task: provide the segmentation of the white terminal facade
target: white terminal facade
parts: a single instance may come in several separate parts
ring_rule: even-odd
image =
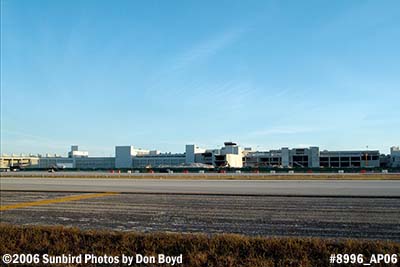
[[[390,150],[390,166],[395,167],[400,167],[400,148],[398,145],[397,147],[393,146]]]
[[[16,167],[38,169],[60,168],[67,169],[110,169],[171,168],[177,167],[190,168],[312,168],[368,168],[387,167],[400,168],[400,147],[392,147],[389,155],[381,155],[378,150],[336,151],[321,150],[316,146],[305,148],[292,148],[284,147],[278,150],[260,151],[254,151],[250,148],[243,148],[232,142],[225,142],[223,147],[215,149],[204,149],[192,144],[186,145],[184,153],[162,153],[156,150],[137,149],[132,146],[115,146],[115,157],[89,157],[89,152],[79,150],[79,146],[73,145],[68,153],[68,157],[54,156],[48,155],[44,156],[2,155],[0,159],[0,168]]]

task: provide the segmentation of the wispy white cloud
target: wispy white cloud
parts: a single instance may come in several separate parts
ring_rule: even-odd
[[[276,97],[282,97],[288,95],[288,93],[291,91],[288,89],[281,89],[279,90],[280,89],[276,90],[278,92],[273,96]]]
[[[314,144],[309,144],[299,143],[301,144],[296,144],[295,147],[298,148],[306,148],[311,147],[316,145]]]
[[[43,136],[39,136],[19,131],[3,130],[2,128],[1,133],[1,153],[9,154],[32,153],[36,154],[37,153],[61,153],[61,151],[66,151],[69,143],[64,143],[57,141],[52,140]]]
[[[178,54],[174,56],[169,60],[162,64],[160,69],[155,71],[154,75],[150,77],[149,84],[146,90],[150,92],[155,91],[160,91],[161,95],[164,92],[170,95],[182,95],[189,88],[193,88],[193,86],[204,87],[204,82],[200,80],[196,80],[193,85],[193,79],[185,81],[184,73],[188,71],[193,67],[207,60],[215,55],[219,52],[239,39],[243,34],[246,31],[245,28],[234,28],[212,36],[207,39],[202,40]],[[165,89],[169,89],[167,93]]]
[[[287,127],[289,128],[283,127],[275,127],[277,128],[272,128],[257,130],[249,133],[249,136],[259,136],[278,135],[282,135],[282,134],[286,135],[303,133],[307,133],[312,132],[316,130],[315,128],[297,127]]]
[[[71,145],[78,144],[70,140],[55,140],[51,138],[45,136],[28,133],[18,130],[11,130],[1,129],[1,153],[11,154],[14,153],[18,154],[22,153],[26,154],[30,153],[37,154],[35,153],[44,154],[48,153],[52,154],[55,153],[65,155]],[[91,155],[97,155],[108,156],[112,154],[114,149],[112,146],[108,147],[104,146],[94,146],[86,144],[85,143],[84,150],[89,150]]]
[[[210,38],[202,41],[192,47],[175,58],[170,66],[172,71],[177,71],[185,69],[199,61],[206,59],[214,55],[221,50],[231,44],[239,38],[245,31],[243,28],[237,28],[233,29],[230,29],[220,34],[213,36]]]
[[[1,129],[2,138],[5,145],[9,140],[10,139],[7,137],[13,136],[12,140],[17,140],[22,141],[27,143],[29,142],[36,145],[39,144],[43,145],[45,143],[46,147],[53,148],[58,148],[65,147],[65,144],[68,144],[68,142],[64,142],[56,141],[52,139],[45,136],[34,135],[32,134],[21,131],[15,130],[5,130]]]

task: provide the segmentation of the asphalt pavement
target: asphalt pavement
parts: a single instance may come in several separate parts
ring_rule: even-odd
[[[371,197],[400,197],[400,180],[394,180],[286,180],[214,180],[154,179],[120,179],[114,178],[110,179],[82,178],[58,178],[54,179],[44,178],[15,178],[2,177],[0,181],[1,191],[35,191],[58,192],[109,192],[132,193],[157,193],[180,194],[215,194],[238,195],[270,195],[293,196],[308,196]]]
[[[213,234],[218,233],[234,233],[255,236],[292,236],[342,238],[353,238],[400,241],[400,198],[374,198],[358,197],[344,198],[340,197],[270,196],[202,195],[160,194],[106,194],[51,192],[22,192],[2,191],[0,198],[2,207],[9,208],[0,212],[1,222],[17,225],[60,225],[85,229],[100,229],[121,231],[199,233]]]
[[[204,180],[164,179],[72,178],[19,178],[1,177],[0,181],[1,191],[1,222],[19,225],[60,225],[78,227],[82,229],[105,229],[127,231],[152,232],[163,231],[169,232],[228,233],[268,236],[291,236],[371,239],[400,241],[400,181],[384,180],[264,180]]]

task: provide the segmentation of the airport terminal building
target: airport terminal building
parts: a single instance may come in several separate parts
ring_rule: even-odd
[[[285,147],[276,150],[262,151],[254,151],[250,148],[242,148],[234,142],[225,142],[221,148],[209,149],[201,148],[193,144],[186,145],[184,153],[162,153],[157,150],[151,150],[137,149],[132,146],[115,146],[115,157],[90,157],[88,152],[79,150],[78,146],[72,145],[67,157],[52,155],[40,156],[31,155],[27,156],[21,155],[2,155],[0,159],[0,165],[2,169],[12,168],[31,169],[49,169],[53,168],[62,169],[95,170],[128,169],[159,168],[232,168],[238,169],[243,168],[365,168],[376,168],[383,167],[400,168],[400,147],[391,147],[389,155],[383,155],[377,150],[334,151],[322,150],[316,146],[305,148],[291,148]]]
[[[390,152],[391,152],[390,155],[389,159],[390,161],[389,165],[392,167],[400,167],[400,147],[393,147],[395,146],[391,147]]]

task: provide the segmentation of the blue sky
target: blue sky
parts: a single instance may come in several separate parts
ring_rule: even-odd
[[[2,0],[1,73],[1,153],[54,153],[65,154],[71,144],[78,144],[92,155],[113,155],[115,145],[131,144],[137,147],[165,151],[182,152],[186,143],[195,143],[208,148],[221,146],[223,141],[231,140],[258,150],[316,145],[324,149],[378,149],[387,154],[390,146],[400,144],[400,1],[392,1],[254,1],[126,1],[78,0],[52,1]]]

